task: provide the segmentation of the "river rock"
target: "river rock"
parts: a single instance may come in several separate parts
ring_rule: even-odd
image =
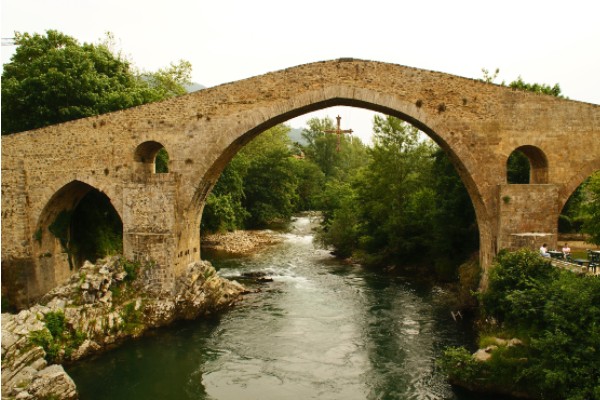
[[[477,350],[473,355],[473,357],[476,361],[483,362],[487,361],[492,357],[492,353],[496,348],[497,350],[498,346],[492,345],[490,345],[483,349],[482,349]]]
[[[76,387],[72,379],[67,375],[62,366],[58,365],[52,365],[35,374],[33,379],[27,391],[32,397],[34,399],[56,398],[64,400],[73,400],[78,398]]]

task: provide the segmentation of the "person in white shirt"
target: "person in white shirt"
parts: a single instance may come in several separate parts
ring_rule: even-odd
[[[540,248],[540,254],[543,258],[544,257],[550,258],[550,254],[548,252],[547,246],[545,242]]]
[[[571,250],[567,243],[565,243],[562,249],[563,254],[565,259],[569,259],[571,254]]]

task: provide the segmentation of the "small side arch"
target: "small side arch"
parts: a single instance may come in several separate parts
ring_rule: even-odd
[[[548,183],[548,160],[544,152],[538,147],[531,145],[524,145],[515,149],[508,157],[506,163],[506,181],[510,184],[544,184]]]
[[[158,173],[168,173],[169,155],[165,148],[161,143],[154,141],[146,141],[137,146],[134,153],[134,159],[136,172],[143,175],[148,175]]]

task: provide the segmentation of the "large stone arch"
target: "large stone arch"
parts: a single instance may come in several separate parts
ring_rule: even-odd
[[[481,237],[480,240],[486,247],[483,252],[488,257],[492,257],[495,252],[491,239],[495,220],[490,218],[480,189],[473,178],[471,168],[477,164],[468,148],[451,140],[455,133],[445,129],[441,116],[443,109],[435,109],[433,113],[420,110],[421,104],[415,104],[385,96],[381,96],[368,90],[357,91],[343,86],[336,86],[320,93],[312,93],[303,99],[291,98],[285,105],[279,104],[271,109],[255,110],[253,115],[247,117],[248,124],[240,124],[226,136],[229,143],[223,143],[223,148],[200,179],[193,197],[186,219],[193,221],[191,229],[199,226],[205,199],[225,167],[235,155],[240,150],[256,136],[279,123],[306,113],[333,106],[348,106],[366,109],[394,116],[412,124],[432,138],[449,156],[467,189],[475,210]],[[302,100],[314,102],[298,107]],[[353,93],[354,98],[343,98],[349,92]],[[331,98],[318,99],[329,95]],[[191,242],[200,241],[199,237]],[[372,103],[378,100],[382,103]],[[437,127],[437,131],[431,127]],[[468,129],[466,125],[462,127]]]

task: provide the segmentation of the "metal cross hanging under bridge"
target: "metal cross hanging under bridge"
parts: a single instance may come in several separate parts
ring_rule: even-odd
[[[336,149],[339,153],[340,149],[340,145],[341,139],[340,140],[341,135],[345,133],[350,134],[354,133],[352,129],[344,130],[341,129],[341,116],[338,115],[336,118],[337,120],[337,129],[328,130],[324,130],[323,132],[328,133],[333,133],[337,134],[337,144]]]

